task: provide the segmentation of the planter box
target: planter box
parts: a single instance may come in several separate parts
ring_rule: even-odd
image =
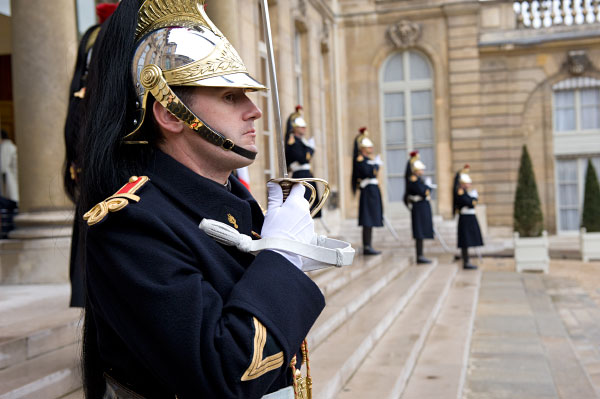
[[[544,231],[541,237],[525,237],[521,238],[517,232],[514,233],[514,239],[515,263],[517,272],[528,271],[542,271],[547,274],[549,270],[549,249],[547,233],[548,232]]]
[[[590,259],[600,260],[600,232],[587,233],[585,228],[582,227],[580,237],[580,247],[582,259],[585,262],[589,262]]]

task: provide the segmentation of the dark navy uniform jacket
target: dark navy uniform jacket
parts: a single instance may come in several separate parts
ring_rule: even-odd
[[[421,178],[413,175],[408,179],[408,183],[406,188],[408,196],[418,196],[422,198],[421,200],[415,201],[408,200],[412,203],[411,210],[411,217],[413,237],[415,239],[433,239],[434,237],[433,231],[432,212],[429,200],[427,198],[430,194],[431,188],[425,184]]]
[[[301,165],[305,164],[309,164],[314,153],[314,149],[304,143],[301,139],[297,139],[291,132],[289,137],[293,137],[293,140],[288,141],[285,148],[286,156],[286,162],[289,167],[292,163],[296,162]],[[296,172],[292,172],[291,177],[294,178],[312,178],[313,176],[310,170],[297,170]],[[307,188],[305,195],[305,199],[309,200],[311,194]],[[321,210],[313,217],[317,218],[321,217]],[[316,184],[311,182],[310,184],[317,188]],[[317,196],[319,195],[317,191]]]
[[[289,362],[324,307],[324,298],[315,283],[282,256],[272,251],[264,251],[255,256],[219,244],[199,229],[198,225],[203,218],[217,219],[248,235],[261,230],[263,216],[258,204],[236,178],[230,176],[231,192],[221,185],[198,175],[163,153],[157,151],[146,173],[150,180],[136,191],[140,202],[131,201],[125,208],[109,214],[100,222],[90,227],[87,239],[87,285],[104,371],[119,382],[150,398],[257,398],[292,384]]]
[[[459,214],[458,227],[458,237],[457,248],[463,248],[477,246],[483,246],[483,241],[479,225],[475,214]],[[474,209],[477,202],[476,198],[471,197],[463,188],[458,188],[456,195],[456,205],[459,212],[463,208]]]
[[[360,189],[359,212],[358,222],[359,226],[372,227],[379,227],[383,226],[383,209],[380,190],[378,184],[369,184]],[[376,178],[379,170],[379,165],[369,163],[369,159],[360,155],[355,163],[356,175],[359,181],[366,179]]]

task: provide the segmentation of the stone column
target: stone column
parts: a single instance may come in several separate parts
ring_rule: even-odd
[[[235,48],[239,51],[239,20],[238,13],[240,6],[237,0],[214,0],[207,2],[206,12],[211,20],[225,36]]]
[[[12,64],[16,142],[18,153],[19,190],[20,194],[19,215],[16,220],[18,228],[9,236],[13,239],[0,245],[0,282],[29,283],[68,281],[69,226],[72,221],[72,206],[64,194],[62,183],[62,167],[64,160],[64,140],[63,131],[68,101],[68,90],[75,61],[77,46],[75,4],[74,0],[11,0],[12,22]]]

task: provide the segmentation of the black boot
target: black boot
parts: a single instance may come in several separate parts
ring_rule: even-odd
[[[372,248],[371,244],[372,240],[372,227],[367,227],[363,226],[363,254],[366,255],[377,255],[381,253],[381,251],[378,251]]]
[[[429,264],[433,262],[423,256],[423,240],[421,239],[416,239],[416,253],[417,257],[416,260],[417,264]]]
[[[462,249],[461,247],[463,262],[463,269],[477,269],[477,266],[470,263],[469,260],[469,256],[468,247],[463,247]]]

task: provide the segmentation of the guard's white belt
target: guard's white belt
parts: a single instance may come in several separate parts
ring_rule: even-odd
[[[370,179],[365,179],[361,180],[360,185],[361,188],[364,188],[368,185],[375,184],[373,185],[378,185],[378,179],[376,178],[368,178]]]
[[[460,214],[463,215],[475,215],[476,213],[476,212],[475,208],[463,207],[462,209],[461,207]]]
[[[305,272],[332,266],[340,267],[352,264],[355,251],[349,243],[315,234],[311,244],[304,243],[288,239],[276,237],[270,237],[254,240],[250,236],[242,234],[232,227],[224,223],[208,219],[203,219],[199,226],[201,230],[221,244],[236,247],[241,251],[256,254],[263,250],[279,250],[296,254],[309,259],[303,259],[301,270]]]
[[[300,164],[299,162],[295,161],[290,164],[290,169],[294,172],[301,170],[310,170],[310,164],[308,163]]]
[[[419,195],[409,195],[408,198],[410,202],[419,202],[425,199],[425,198]]]

